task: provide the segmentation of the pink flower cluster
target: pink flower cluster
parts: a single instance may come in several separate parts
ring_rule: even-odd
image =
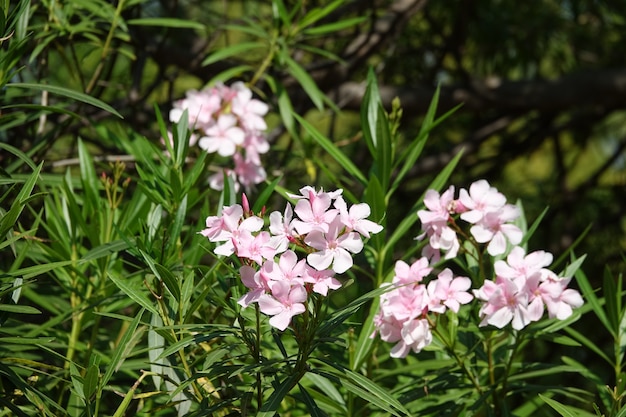
[[[268,111],[267,104],[252,97],[252,91],[241,82],[236,82],[230,87],[220,84],[200,91],[192,90],[187,92],[184,99],[174,102],[169,118],[171,122],[179,122],[185,109],[187,110],[188,122],[194,131],[190,141],[191,146],[196,144],[207,152],[233,158],[234,168],[225,170],[227,175],[231,176],[237,185],[242,184],[246,189],[265,180],[266,173],[261,163],[260,155],[269,151],[269,145],[263,132],[267,129],[264,117]],[[218,190],[223,188],[223,173],[219,172],[211,177],[210,186]]]
[[[353,264],[352,255],[360,252],[363,247],[363,239],[382,230],[382,226],[366,219],[370,214],[370,207],[365,202],[348,207],[342,196],[342,190],[326,192],[307,186],[300,189],[300,195],[289,195],[297,201],[294,209],[288,202],[283,213],[277,211],[270,213],[268,230],[264,230],[264,220],[250,211],[244,194],[243,206],[237,204],[223,208],[221,215],[206,217],[206,228],[199,232],[211,241],[219,243],[214,252],[219,255],[228,256],[234,254],[239,257],[244,265],[239,269],[242,281],[249,291],[237,301],[244,308],[257,301],[261,312],[270,316],[269,323],[280,330],[287,329],[293,316],[304,313],[309,293],[324,295],[342,285],[334,276],[346,272]],[[306,258],[299,258],[298,253],[306,253]]]
[[[472,282],[469,278],[461,276],[454,276],[451,270],[447,268],[440,272],[435,279],[431,279],[427,285],[422,282],[432,271],[427,258],[422,257],[410,266],[403,261],[397,261],[395,267],[395,274],[391,284],[382,284],[393,288],[380,296],[380,308],[374,319],[376,330],[370,337],[374,337],[378,333],[383,341],[397,344],[392,348],[390,355],[396,358],[406,357],[411,350],[417,353],[432,342],[431,322],[428,317],[428,313],[443,314],[449,309],[457,314],[461,305],[469,303],[473,298],[469,291]]]
[[[461,188],[458,199],[454,200],[454,185],[440,195],[436,190],[428,190],[423,201],[427,210],[419,210],[417,214],[421,222],[424,231],[417,239],[428,237],[428,243],[425,247],[422,254],[433,260],[439,260],[441,250],[445,252],[445,259],[454,258],[458,253],[460,246],[457,234],[458,226],[454,220],[453,215],[459,215],[460,219],[470,224],[470,232],[476,242],[487,245],[487,252],[493,256],[504,254],[507,248],[507,241],[513,245],[520,244],[522,237],[522,231],[511,222],[520,216],[520,212],[517,206],[506,203],[506,198],[485,180],[479,180],[470,185],[469,191]]]
[[[573,309],[583,305],[582,297],[578,291],[567,288],[572,277],[559,277],[553,272],[545,267],[549,266],[553,258],[550,253],[542,251],[535,251],[526,255],[524,249],[520,247],[514,247],[508,255],[506,261],[500,260],[496,261],[494,265],[496,277],[494,281],[485,280],[482,287],[474,291],[475,298],[483,302],[479,312],[481,320],[480,325],[492,325],[501,329],[511,322],[512,327],[517,330],[521,329],[530,323],[540,320],[547,308],[549,318],[565,319],[572,315]]]
[[[454,200],[454,186],[440,194],[433,190],[427,191],[424,202],[427,209],[417,211],[424,229],[418,239],[429,237],[421,258],[410,266],[401,260],[396,263],[394,276],[388,291],[380,296],[380,308],[374,320],[376,330],[372,336],[379,334],[382,340],[396,344],[391,351],[391,357],[404,357],[412,350],[417,353],[432,342],[431,326],[435,323],[428,313],[441,314],[448,309],[457,314],[461,305],[469,303],[474,299],[480,303],[479,316],[481,326],[491,325],[501,329],[509,324],[514,329],[519,330],[543,317],[546,309],[550,318],[565,319],[573,315],[573,309],[582,306],[583,301],[579,291],[567,288],[572,277],[560,277],[547,268],[552,262],[552,255],[544,251],[536,251],[528,254],[519,244],[522,239],[522,231],[510,222],[520,215],[518,207],[506,203],[506,198],[483,179],[470,185],[469,191],[461,188],[458,199]],[[493,257],[508,254],[505,260],[484,256],[476,259],[485,262],[493,262],[486,270],[494,270],[494,280],[482,278],[481,288],[470,290],[472,280],[462,276],[455,277],[450,269],[445,268],[426,284],[421,282],[432,272],[434,264],[439,262],[443,251],[445,260],[453,259],[464,246],[459,238],[470,239],[477,248],[483,245],[482,250]],[[469,233],[461,229],[458,218],[470,224]]]

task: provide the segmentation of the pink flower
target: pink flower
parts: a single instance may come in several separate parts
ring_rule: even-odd
[[[436,190],[428,190],[425,195],[424,202],[427,210],[419,210],[417,214],[421,221],[424,232],[415,239],[420,240],[428,236],[428,244],[422,251],[422,255],[434,261],[439,260],[441,250],[446,252],[445,259],[450,259],[456,256],[460,247],[456,233],[448,224],[451,218],[450,213],[454,211],[455,204],[454,195],[454,187],[452,185],[440,196]]]
[[[243,239],[250,239],[249,234],[259,231],[263,225],[263,220],[255,215],[242,220],[243,216],[243,208],[237,204],[232,206],[224,207],[221,216],[211,216],[207,217],[206,222],[207,228],[199,232],[213,242],[219,242],[224,241],[224,243],[215,248],[214,252],[219,255],[228,256],[235,252],[235,243],[240,244],[240,238],[244,235]]]
[[[239,235],[239,239],[233,242],[237,256],[241,258],[250,259],[260,265],[264,263],[263,259],[272,259],[276,253],[275,249],[270,244],[270,235],[267,231],[262,231],[256,235],[252,235],[251,233],[243,233]]]
[[[304,198],[300,197],[299,201],[296,204],[294,211],[300,218],[293,221],[293,225],[297,232],[302,235],[306,234],[314,230],[324,232],[328,232],[329,223],[333,221],[338,214],[338,209],[330,209],[331,204],[334,197],[331,193],[326,193],[321,190],[317,192],[309,186],[299,190],[304,194]]]
[[[257,271],[253,268],[249,266],[242,266],[239,271],[243,283],[250,291],[245,294],[238,300],[238,304],[245,308],[250,304],[258,301],[262,294],[270,291],[269,283],[269,279],[263,275],[261,271]]]
[[[394,270],[395,274],[393,278],[393,283],[397,285],[414,284],[421,282],[432,270],[426,257],[422,257],[409,266],[406,262],[399,260],[396,262]]]
[[[243,217],[243,208],[238,204],[225,207],[222,210],[221,216],[210,216],[206,218],[206,228],[199,233],[213,242],[226,241],[230,239],[232,235],[232,231],[238,228],[239,224]]]
[[[236,126],[237,120],[233,115],[223,114],[217,119],[217,123],[205,130],[205,136],[199,139],[199,146],[210,154],[216,152],[222,156],[230,156],[235,155],[236,147],[243,144],[245,136],[244,130]]]
[[[201,91],[191,90],[186,93],[186,98],[178,101],[174,102],[173,107],[169,114],[169,121],[178,123],[183,115],[184,110],[187,110],[188,119],[188,123],[191,128],[203,130],[214,124],[214,114],[220,111],[221,105],[221,98],[213,89],[205,89]]]
[[[487,280],[480,289],[473,291],[476,298],[484,302],[479,312],[479,314],[482,319],[480,325],[484,326],[488,324],[501,328],[512,322],[512,328],[517,330],[521,329],[531,322],[527,309],[528,303],[528,296],[526,291],[519,291],[516,285],[511,281],[501,277],[497,277],[495,282]]]
[[[501,260],[495,261],[494,268],[497,275],[509,279],[516,283],[520,282],[518,286],[519,288],[523,287],[527,279],[537,273],[541,274],[542,277],[551,271],[543,269],[551,264],[553,257],[549,252],[541,251],[534,251],[525,256],[525,250],[521,247],[515,246],[507,256],[506,261]]]
[[[235,167],[234,172],[237,176],[238,181],[248,190],[253,186],[262,182],[268,177],[262,165],[258,164],[254,162],[243,158],[240,153],[234,153],[233,158]]]
[[[283,215],[278,211],[270,212],[270,221],[269,230],[272,235],[271,240],[272,244],[276,249],[277,253],[281,253],[285,251],[290,243],[292,238],[296,235],[292,223],[293,211],[291,205],[287,203]]]
[[[485,212],[480,220],[471,227],[470,231],[478,243],[490,243],[487,247],[487,251],[490,255],[495,256],[505,253],[507,245],[507,239],[511,244],[516,245],[521,242],[523,235],[522,231],[515,225],[507,223],[519,217],[519,210],[516,206],[510,205],[506,205],[495,211]]]
[[[353,230],[365,237],[369,239],[370,233],[378,233],[383,230],[382,226],[374,222],[366,219],[371,213],[369,205],[365,203],[355,204],[348,209],[347,205],[341,196],[338,196],[333,205],[339,210],[339,214],[342,222],[349,230]]]
[[[337,273],[342,273],[348,270],[353,264],[351,253],[355,254],[360,252],[363,248],[363,243],[358,234],[354,232],[350,232],[340,235],[343,225],[337,216],[327,227],[328,229],[326,233],[319,230],[312,230],[305,238],[305,243],[318,251],[311,253],[307,256],[307,261],[310,265],[319,270],[323,270],[332,265],[332,269]]]
[[[303,313],[306,309],[303,303],[307,300],[307,294],[305,288],[301,285],[291,286],[287,281],[271,281],[271,294],[262,294],[257,301],[261,312],[272,317],[269,319],[269,324],[283,332],[289,325],[293,316]]]
[[[304,259],[298,260],[296,253],[291,250],[286,250],[280,257],[278,263],[270,260],[264,263],[262,269],[265,275],[273,281],[284,281],[294,285],[294,284],[303,285],[304,281],[303,276],[305,273],[305,263]]]
[[[461,219],[471,223],[476,223],[480,221],[486,213],[496,211],[503,207],[506,203],[506,199],[504,195],[498,192],[496,188],[490,186],[486,180],[478,180],[470,185],[469,192],[464,189],[460,189],[459,201],[467,211],[461,213]]]
[[[330,269],[326,269],[319,271],[311,267],[307,264],[305,264],[304,277],[304,282],[313,284],[312,291],[324,296],[328,295],[328,290],[334,290],[341,287],[341,282],[334,277],[335,272]]]
[[[450,208],[453,204],[454,198],[454,186],[450,186],[440,197],[439,193],[435,190],[429,189],[426,193],[424,199],[424,204],[428,210],[419,210],[417,214],[425,230],[434,225],[441,227],[445,226],[450,218]]]
[[[538,321],[543,313],[544,304],[547,309],[549,317],[563,320],[569,317],[573,314],[573,308],[577,308],[583,305],[583,300],[579,292],[573,289],[568,289],[567,286],[570,280],[569,278],[551,279],[540,282],[539,278],[539,274],[535,274],[535,279],[528,281],[528,291],[532,300],[530,304],[532,306],[533,318]]]
[[[432,334],[427,319],[418,319],[404,322],[401,331],[401,335],[402,339],[392,349],[389,356],[396,358],[401,358],[406,357],[411,350],[415,353],[419,353],[424,348],[432,343]]]
[[[457,314],[461,305],[469,303],[474,297],[468,291],[471,286],[471,279],[461,276],[454,278],[451,270],[447,268],[438,274],[437,279],[429,282],[428,287],[428,291],[431,301],[431,305],[442,304]],[[432,307],[430,310],[435,311]]]
[[[261,131],[268,129],[266,123],[263,117],[268,111],[268,105],[256,99],[253,99],[251,90],[245,86],[242,82],[237,82],[232,85],[232,89],[237,93],[232,100],[232,112],[239,117],[243,127],[247,130],[256,131],[254,130]]]

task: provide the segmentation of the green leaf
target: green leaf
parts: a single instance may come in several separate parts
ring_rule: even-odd
[[[254,67],[247,65],[240,65],[228,69],[223,71],[219,73],[215,76],[210,79],[209,84],[214,84],[220,82],[225,82],[233,78],[240,77],[243,73],[254,71]]]
[[[389,187],[389,178],[391,177],[391,173],[393,161],[392,146],[392,138],[389,126],[389,121],[382,105],[378,107],[378,116],[376,120],[376,152],[378,156],[374,165],[374,171],[380,180],[380,184],[385,193]]]
[[[311,417],[324,417],[325,413],[322,412],[315,402],[315,401],[307,391],[301,384],[298,384],[303,400],[303,401],[307,408],[309,412]]]
[[[127,353],[127,348],[132,346],[131,342],[135,336],[136,331],[143,315],[146,310],[142,308],[137,314],[127,328],[124,334],[117,345],[114,351],[110,362],[107,367],[106,371],[103,376],[101,382],[102,387],[106,386],[113,375],[119,368],[124,361]]]
[[[367,20],[367,16],[356,17],[347,19],[343,19],[339,21],[310,28],[302,32],[306,35],[314,37],[317,36],[327,35],[336,32],[349,28],[359,24]]]
[[[14,227],[26,204],[38,179],[40,173],[43,165],[43,161],[32,174],[27,179],[23,185],[10,208],[0,219],[0,236],[4,236]]]
[[[276,177],[273,181],[266,185],[262,192],[259,194],[252,207],[252,211],[255,213],[260,213],[263,208],[266,204],[269,199],[269,197],[273,194],[275,189],[278,184],[282,179],[282,177]]]
[[[409,212],[396,228],[388,239],[385,246],[385,252],[391,252],[396,243],[407,233],[408,233],[413,225],[418,221],[418,217],[416,213],[419,206],[421,206],[423,199],[423,194],[416,203],[410,208]],[[459,152],[444,168],[431,183],[427,188],[430,189],[440,190],[445,184],[461,157],[463,152]]]
[[[40,311],[34,307],[30,306],[23,305],[5,304],[0,304],[0,311],[11,312],[9,313],[26,314],[41,314],[41,311]]]
[[[83,141],[79,137],[78,142],[78,150],[80,166],[81,180],[82,186],[85,193],[85,201],[88,208],[89,206],[89,211],[95,211],[99,209],[99,203],[100,199],[99,196],[98,181],[94,166],[94,163]]]
[[[145,294],[145,290],[133,286],[129,283],[129,279],[125,278],[119,277],[116,272],[110,271],[109,270],[108,275],[111,280],[121,291],[138,304],[145,309],[149,311],[154,314],[159,314],[153,303]]]
[[[298,23],[299,27],[304,28],[312,25],[316,22],[330,14],[345,2],[345,0],[335,0],[323,7],[315,7],[310,10]]]
[[[364,138],[374,162],[378,159],[377,147],[378,139],[376,135],[377,133],[377,119],[379,115],[379,109],[381,105],[381,100],[378,90],[377,81],[373,70],[370,66],[367,76],[367,85],[360,111],[362,129]]]
[[[345,170],[359,181],[365,186],[368,182],[367,178],[361,172],[347,155],[342,152],[335,144],[325,137],[308,122],[300,116],[296,114],[293,114],[298,121],[320,146],[334,158]]]
[[[180,301],[181,294],[180,289],[179,281],[175,275],[170,271],[162,265],[154,261],[147,253],[140,249],[139,251],[148,266],[158,279],[164,283],[166,287],[176,300],[176,301]]]
[[[257,414],[257,417],[274,417],[274,416],[279,408],[282,401],[296,384],[301,376],[297,374],[293,374],[281,382],[275,389],[270,396],[263,404],[260,410]]]
[[[206,66],[233,56],[245,57],[251,51],[262,48],[266,47],[265,43],[259,42],[243,42],[224,47],[222,47],[216,51],[207,56],[202,62],[201,66]]]
[[[576,280],[584,298],[590,306],[602,324],[611,333],[614,338],[617,335],[613,333],[613,329],[607,317],[600,301],[593,290],[589,281],[584,273],[581,269],[578,269],[575,274]]]
[[[80,262],[86,262],[101,258],[116,253],[120,252],[129,248],[134,241],[135,240],[117,240],[112,242],[106,243],[97,247],[92,249],[80,258]]]
[[[290,57],[286,54],[283,54],[283,58],[291,75],[298,81],[318,110],[323,110],[323,93],[317,86],[313,79],[306,71],[306,70]]]
[[[412,414],[408,410],[385,389],[381,387],[374,382],[362,375],[358,373],[342,367],[338,376],[343,386],[350,391],[367,401],[397,416],[407,416]]]
[[[146,26],[153,26],[173,28],[183,28],[201,30],[205,30],[205,25],[192,20],[185,19],[171,18],[167,18],[160,17],[156,18],[147,18],[131,19],[126,21],[127,25]]]
[[[83,386],[84,396],[85,394],[85,399],[89,401],[92,396],[96,391],[98,387],[99,375],[99,368],[95,364],[91,364],[88,368],[84,378]]]
[[[34,90],[41,91],[45,91],[62,96],[88,104],[106,111],[118,117],[123,119],[122,115],[115,110],[114,108],[98,99],[77,91],[62,87],[50,85],[27,83],[8,83],[5,88],[13,88]]]
[[[368,316],[360,331],[359,337],[355,347],[354,353],[352,356],[352,363],[350,364],[350,368],[355,371],[359,370],[371,352],[375,339],[370,337],[375,330],[374,318],[378,312],[379,304],[379,300],[377,297],[371,304]]]
[[[560,414],[561,416],[566,417],[578,417],[577,414],[576,414],[571,411],[565,406],[560,403],[541,394],[538,394],[540,398],[544,401]]]
[[[370,220],[380,224],[385,228],[386,206],[385,196],[381,185],[376,176],[371,176],[363,198],[365,203],[369,204],[371,211]],[[376,234],[372,234],[368,243],[378,252],[380,252],[384,245],[386,232],[383,228],[383,231]]]

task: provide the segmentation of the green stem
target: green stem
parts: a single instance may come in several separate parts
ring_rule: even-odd
[[[96,84],[104,67],[105,60],[109,53],[110,48],[114,33],[117,28],[121,13],[124,8],[124,0],[120,0],[117,6],[114,17],[111,23],[111,26],[107,35],[102,51],[100,61],[85,90],[85,93],[89,94],[92,91]]]
[[[440,340],[444,342],[444,345],[447,351],[453,358],[459,367],[467,376],[479,395],[483,395],[483,389],[477,377],[473,374],[471,370],[467,365],[464,359],[460,357],[457,353],[454,348],[454,344],[438,330],[436,325],[428,315],[426,318],[432,331]]]
[[[272,38],[268,49],[268,53],[259,67],[253,76],[249,83],[250,86],[254,86],[259,80],[263,74],[271,64],[274,58],[276,51],[276,43],[278,35],[278,31],[273,31]]]
[[[254,355],[255,360],[257,364],[261,364],[260,343],[260,333],[261,329],[260,322],[260,310],[257,302],[255,304],[256,320],[256,333]],[[259,369],[256,373],[257,397],[257,406],[259,410],[262,405],[263,401],[262,382],[262,375]]]

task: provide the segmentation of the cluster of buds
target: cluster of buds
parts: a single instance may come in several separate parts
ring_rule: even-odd
[[[411,350],[418,352],[432,342],[432,314],[442,314],[448,309],[458,313],[460,305],[469,303],[474,299],[480,302],[480,326],[491,325],[501,329],[510,324],[516,331],[542,318],[546,309],[550,318],[565,319],[573,314],[573,310],[584,303],[578,291],[567,288],[572,277],[560,277],[547,268],[552,262],[553,256],[544,250],[527,254],[518,244],[522,241],[523,233],[513,222],[520,214],[519,207],[506,203],[506,197],[484,180],[473,182],[468,190],[460,189],[458,200],[454,198],[453,186],[440,195],[436,190],[427,190],[424,201],[426,208],[417,212],[424,232],[416,239],[428,238],[420,259],[410,266],[400,260],[396,265],[395,274],[389,291],[381,295],[380,309],[375,319],[376,331],[384,341],[396,343],[390,354],[395,357],[405,357]],[[477,261],[492,262],[493,279],[483,278],[480,288],[470,290],[473,281],[463,276],[455,277],[450,269],[444,269],[426,285],[422,282],[439,262],[443,251],[444,261],[456,257],[461,248],[467,248],[459,239],[468,239],[475,248],[481,247],[490,256],[477,256]],[[469,224],[469,233],[461,228],[461,220]],[[496,258],[508,252],[506,260]]]
[[[224,207],[220,216],[209,216],[206,220],[206,228],[199,233],[218,244],[214,253],[224,256],[236,255],[242,262],[240,274],[243,283],[248,290],[237,302],[244,308],[253,303],[258,303],[260,311],[270,317],[269,324],[282,331],[288,327],[293,317],[306,311],[307,299],[312,292],[326,297],[329,290],[337,289],[342,285],[334,275],[344,273],[353,266],[353,255],[363,250],[363,239],[382,230],[381,226],[367,219],[370,214],[370,208],[366,203],[355,204],[349,207],[342,196],[342,190],[330,192],[317,191],[312,187],[306,186],[300,189],[300,195],[288,195],[297,201],[294,208],[288,202],[283,213],[277,211],[270,213],[268,230],[264,230],[265,224],[263,218],[251,212],[245,194],[242,203]],[[298,257],[300,253],[306,254],[303,258]]]
[[[228,168],[213,175],[210,180],[211,188],[219,190],[223,189],[224,174],[232,178],[237,187],[241,185],[248,189],[266,179],[266,173],[261,163],[260,155],[269,151],[269,145],[264,133],[267,127],[264,117],[268,111],[268,104],[253,98],[251,90],[239,81],[229,87],[221,84],[200,91],[192,90],[187,92],[184,99],[174,102],[169,118],[171,122],[179,122],[186,109],[189,123],[193,130],[189,145],[196,145],[209,153],[216,153],[224,157],[233,157],[234,168]]]

